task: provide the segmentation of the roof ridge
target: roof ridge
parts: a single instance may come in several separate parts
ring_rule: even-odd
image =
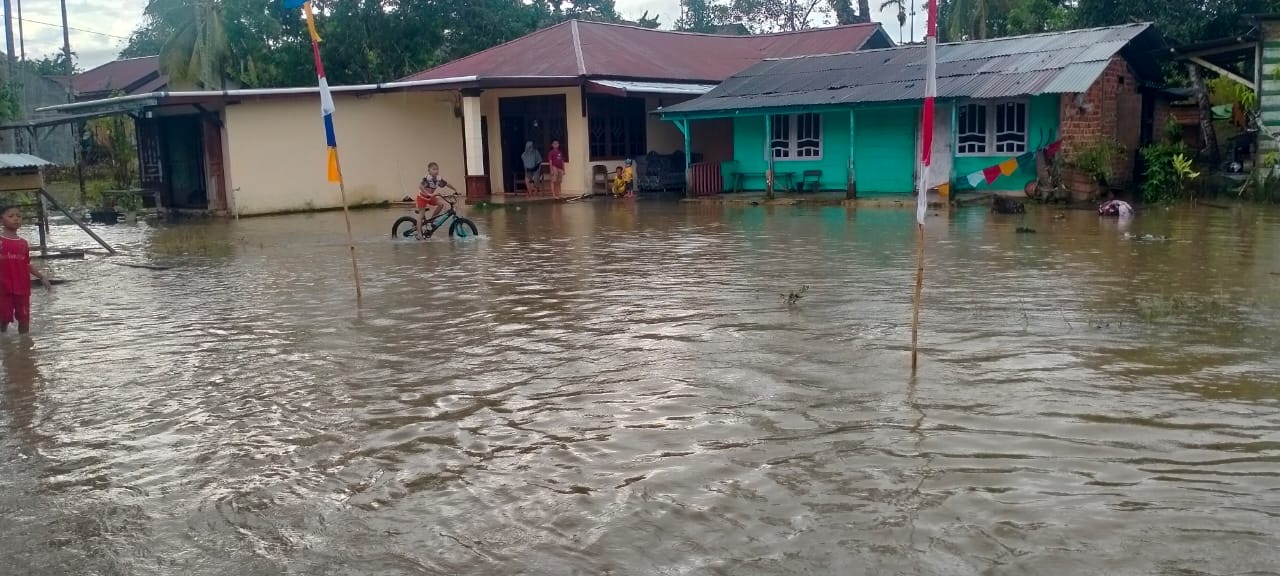
[[[1067,30],[1054,32],[1046,32],[977,40],[970,40],[940,43],[938,47],[1020,40],[1039,37],[1058,36],[1070,34],[1136,27],[1150,28],[1155,24],[1148,22],[1139,22],[1126,24]],[[853,50],[821,54],[810,54],[765,58],[764,61],[779,61],[861,54],[925,48],[924,44],[910,43],[884,48]]]
[[[428,73],[445,66],[450,65],[497,50],[508,45],[531,37],[538,36],[566,25],[576,20],[567,20],[547,27],[535,30],[529,33],[496,45],[490,47],[431,67],[411,74],[396,80],[400,81],[408,80]]]
[[[810,28],[800,30],[741,35],[737,34],[719,34],[650,28],[629,24],[588,20],[573,19],[568,22],[580,22],[585,24],[623,28],[627,28],[656,33],[706,37],[735,38],[750,38],[773,37],[804,34],[825,31],[854,28],[877,27],[883,27],[879,22],[870,22]]]

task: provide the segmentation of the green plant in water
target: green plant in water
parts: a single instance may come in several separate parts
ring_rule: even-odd
[[[1214,320],[1221,319],[1230,312],[1231,307],[1225,294],[1219,293],[1212,296],[1204,296],[1189,294],[1158,295],[1140,298],[1137,303],[1138,312],[1144,321],[1151,322],[1178,317],[1190,317]]]
[[[1145,180],[1142,186],[1143,200],[1148,203],[1170,204],[1182,198],[1188,174],[1179,171],[1173,160],[1177,157],[1186,158],[1185,146],[1180,142],[1165,142],[1146,146],[1139,150],[1146,165]]]
[[[1175,181],[1180,189],[1185,189],[1187,182],[1195,179],[1199,177],[1200,173],[1192,169],[1192,160],[1184,154],[1179,153],[1174,155],[1171,160],[1173,165],[1173,173],[1175,177]]]
[[[809,289],[809,285],[801,285],[798,289],[790,291],[788,293],[780,295],[785,306],[790,307],[796,306]]]
[[[147,251],[154,257],[223,257],[230,256],[233,252],[233,247],[230,242],[222,238],[211,237],[209,229],[195,226],[180,226],[158,230],[152,237]]]

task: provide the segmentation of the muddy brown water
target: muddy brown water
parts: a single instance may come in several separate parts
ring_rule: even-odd
[[[356,315],[340,214],[260,218],[158,231],[130,225],[103,230],[137,261],[151,250],[202,249],[170,271],[124,268],[102,258],[50,264],[68,283],[34,299],[34,338],[0,337],[5,385],[0,406],[0,573],[19,575],[526,574],[530,575],[805,574],[1276,574],[1280,568],[1280,211],[1261,208],[1146,210],[1127,225],[1084,212],[994,216],[976,208],[930,218],[920,374],[907,375],[913,235],[909,210],[587,202],[474,214],[485,237],[468,241],[393,242],[385,235],[399,209],[353,213],[366,300]],[[74,231],[57,227],[54,237],[80,243]],[[809,286],[791,308],[782,295]]]

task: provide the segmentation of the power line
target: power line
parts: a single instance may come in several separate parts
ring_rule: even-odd
[[[128,40],[131,38],[92,30],[68,26],[68,29],[80,32],[86,33],[123,40]],[[61,29],[61,25],[25,18],[21,19],[14,17],[15,20],[19,20],[23,22],[42,25],[51,27]]]

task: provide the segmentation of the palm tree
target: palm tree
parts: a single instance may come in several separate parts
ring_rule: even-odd
[[[899,43],[903,44],[904,29],[907,18],[906,7],[903,0],[886,0],[880,4],[880,11],[883,11],[890,6],[896,5],[898,9],[897,19],[899,24]],[[913,32],[913,40],[914,38],[914,30]]]
[[[233,56],[226,30],[222,4],[216,0],[151,0],[146,9],[147,16],[162,23],[169,33],[161,50],[159,64],[161,71],[169,76],[169,85],[179,88],[194,88],[217,89],[224,87],[226,69]]]
[[[993,14],[1001,13],[1004,2],[1000,0],[949,0],[949,7],[944,24],[945,30],[950,40],[957,41],[965,39],[987,39],[990,33],[989,22]]]

